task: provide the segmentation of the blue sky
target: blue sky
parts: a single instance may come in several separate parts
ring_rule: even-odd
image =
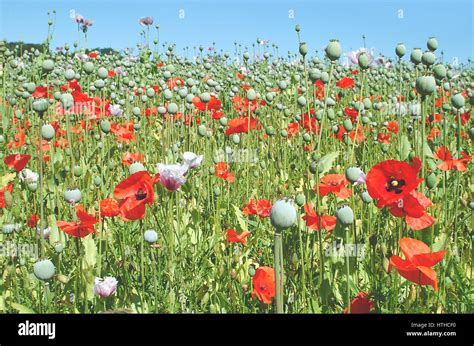
[[[239,0],[135,0],[95,0],[61,0],[0,0],[0,38],[39,43],[45,39],[47,31],[47,11],[57,10],[57,18],[52,47],[63,46],[66,42],[71,45],[77,38],[77,26],[69,17],[71,9],[87,18],[94,19],[94,24],[88,33],[88,47],[107,47],[122,48],[135,46],[140,40],[141,26],[137,23],[141,16],[153,16],[156,24],[160,24],[160,41],[175,42],[179,53],[186,46],[190,47],[190,55],[194,55],[192,46],[202,45],[208,48],[214,41],[217,48],[234,53],[234,40],[249,47],[260,37],[278,45],[280,54],[286,54],[287,50],[297,51],[298,47],[294,26],[300,23],[302,40],[308,43],[311,55],[317,48],[320,52],[330,38],[339,38],[344,52],[363,46],[362,35],[365,34],[367,46],[372,47],[388,56],[394,56],[394,48],[398,42],[404,42],[409,51],[414,47],[425,49],[427,39],[432,36],[438,37],[439,51],[444,50],[445,62],[457,57],[461,63],[474,55],[473,0],[467,0],[335,0],[331,1],[289,0],[263,0],[259,1]]]

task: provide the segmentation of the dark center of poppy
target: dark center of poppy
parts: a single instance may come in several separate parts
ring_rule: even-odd
[[[135,195],[137,201],[138,200],[142,200],[146,198],[147,196],[147,194],[145,190],[144,192],[141,188],[139,189],[138,189]]]
[[[261,291],[265,291],[267,288],[268,287],[264,284],[260,284],[260,289]]]
[[[387,184],[386,190],[389,192],[396,192],[394,193],[399,194],[403,191],[402,190],[401,188],[405,185],[406,185],[405,180],[401,179],[398,180],[393,178],[390,178]]]

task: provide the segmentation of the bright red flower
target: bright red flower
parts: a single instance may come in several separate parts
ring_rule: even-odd
[[[27,221],[27,226],[31,228],[35,228],[37,224],[40,219],[38,215],[36,214],[31,214],[28,220]]]
[[[25,137],[25,133],[23,129],[19,128],[17,128],[14,140],[7,143],[7,147],[10,149],[16,149],[20,148],[25,145],[26,145]]]
[[[43,86],[37,86],[32,94],[32,97],[35,98],[46,98],[48,95],[48,91],[52,89],[52,86],[51,86],[47,88]]]
[[[122,157],[122,163],[127,166],[129,166],[135,162],[139,162],[143,163],[144,161],[144,155],[138,152],[133,153],[127,152]]]
[[[314,85],[315,85],[315,90],[314,95],[317,99],[322,100],[324,99],[324,84],[321,80],[317,80]]]
[[[388,121],[387,130],[392,133],[394,134],[398,134],[399,130],[399,126],[397,122],[395,121]]]
[[[0,189],[0,209],[6,207],[5,196],[5,192],[7,192],[11,193],[12,191],[13,185],[11,184],[9,184],[5,187]]]
[[[195,107],[201,112],[206,110],[206,106],[207,106],[207,110],[212,111],[219,111],[221,108],[221,101],[217,99],[214,95],[211,95],[210,100],[206,103],[201,101],[200,97],[196,96],[193,98],[192,102]]]
[[[374,302],[370,300],[367,293],[363,292],[359,292],[359,294],[352,301],[350,305],[350,313],[353,314],[368,314],[373,309],[374,303]],[[344,314],[348,314],[348,309],[347,306],[344,310]]]
[[[354,81],[352,78],[348,77],[345,77],[343,78],[337,82],[336,83],[337,86],[343,89],[349,88],[350,87],[354,87]]]
[[[432,203],[430,199],[420,192],[414,190],[403,198],[389,205],[388,206],[390,213],[396,217],[404,217],[406,222],[409,227],[415,230],[420,230],[429,227],[435,223],[435,219],[424,210],[432,205]]]
[[[385,206],[401,199],[412,192],[418,186],[422,179],[418,178],[417,175],[421,168],[421,162],[419,158],[414,158],[411,165],[403,161],[391,160],[382,161],[373,166],[369,171],[366,178],[367,190],[371,197],[378,200],[377,207],[382,208]]]
[[[437,127],[432,127],[427,137],[427,140],[432,141],[437,137],[439,136],[441,132],[440,129],[436,128]]]
[[[250,232],[245,230],[238,234],[232,229],[228,228],[226,233],[227,241],[233,243],[240,243],[244,245],[246,245],[247,241],[245,238],[249,235],[250,235]]]
[[[430,248],[423,242],[412,238],[402,238],[399,243],[401,251],[404,254],[405,260],[398,256],[391,256],[389,263],[388,270],[390,272],[392,268],[396,268],[401,276],[410,281],[420,285],[430,285],[437,291],[437,283],[436,272],[431,267],[435,265],[442,260],[447,251],[445,250],[435,252],[431,252]]]
[[[114,191],[114,195],[119,201],[120,217],[126,220],[135,220],[144,218],[146,210],[146,204],[151,205],[154,200],[154,190],[153,186],[154,180],[150,176],[147,171],[140,171],[131,175],[117,185]]]
[[[226,135],[228,136],[235,133],[248,133],[249,131],[249,117],[245,117],[243,116],[241,117],[232,119],[228,121],[228,126],[229,126],[226,130]],[[260,127],[260,125],[257,119],[252,117],[250,117],[250,130],[256,129],[256,128]]]
[[[344,113],[350,118],[352,123],[355,123],[358,115],[358,111],[354,108],[346,107],[344,109]]]
[[[18,172],[22,171],[30,159],[31,157],[30,155],[14,154],[10,155],[8,155],[4,160],[5,164],[12,168],[17,172]]]
[[[466,112],[464,112],[464,113],[460,115],[458,114],[457,117],[459,117],[460,116],[461,120],[461,124],[464,125],[469,121],[471,117],[470,113]]]
[[[182,86],[184,85],[184,81],[183,79],[178,77],[173,77],[175,78],[170,78],[167,83],[169,89],[172,90],[173,90],[175,86]]]
[[[243,208],[242,214],[246,216],[251,215],[257,215],[261,218],[265,218],[269,216],[272,206],[272,204],[270,200],[262,200],[250,199],[249,203]]]
[[[114,217],[120,214],[119,204],[115,199],[111,198],[105,198],[107,199],[103,199],[100,203],[100,216],[103,217]]]
[[[96,52],[91,52],[87,55],[91,58],[96,58],[98,55],[98,53]]]
[[[233,97],[232,101],[235,111],[241,114],[247,114],[250,107],[250,112],[253,112],[258,107],[258,103],[257,99],[255,99],[249,103],[249,100],[245,97],[243,98],[237,95]]]
[[[214,165],[214,175],[231,183],[235,181],[235,175],[230,173],[230,171],[228,168],[227,164],[224,162],[220,162]]]
[[[377,138],[378,142],[382,143],[387,144],[391,143],[390,139],[391,135],[390,133],[386,134],[385,134],[381,132],[377,135]]]
[[[256,269],[255,274],[252,279],[253,286],[252,299],[256,295],[259,300],[265,304],[271,304],[272,298],[276,296],[275,274],[274,269],[270,267],[260,267]]]
[[[457,170],[463,172],[467,172],[467,164],[471,157],[465,154],[464,153],[463,158],[455,160],[447,147],[442,146],[437,148],[434,154],[433,153],[434,158],[443,162],[437,165],[438,168],[444,171],[453,170]]]
[[[332,216],[318,216],[315,211],[307,202],[304,206],[304,208],[306,215],[302,217],[306,222],[306,226],[314,230],[319,230],[324,229],[328,231],[332,231],[336,226],[336,217]]]
[[[287,129],[288,138],[289,138],[293,137],[297,135],[299,131],[299,124],[295,122],[293,122],[288,124]]]
[[[64,232],[69,235],[73,237],[79,237],[81,238],[86,236],[93,232],[97,232],[94,227],[94,224],[98,223],[98,220],[93,216],[86,213],[82,205],[77,205],[76,208],[77,221],[73,222],[61,221],[56,222],[57,226]]]
[[[108,73],[108,77],[111,78],[115,76],[116,75],[115,71],[111,70],[109,70]]]
[[[345,186],[349,184],[349,181],[344,177],[346,176],[339,174],[328,174],[323,177],[320,181],[319,188],[319,196],[325,196],[329,194],[329,193],[333,193],[340,198],[344,199],[350,197],[352,193],[350,189]]]

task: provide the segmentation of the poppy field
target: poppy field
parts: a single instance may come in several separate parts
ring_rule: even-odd
[[[93,22],[78,14],[72,19],[78,30],[78,43],[55,50],[50,47],[54,16],[48,21],[48,37],[39,50],[8,46],[6,41],[0,41],[1,83],[0,94],[0,312],[9,313],[457,313],[474,313],[473,261],[474,177],[472,173],[474,72],[471,62],[460,67],[443,62],[439,53],[443,43],[432,37],[412,48],[393,41],[393,51],[382,57],[365,48],[349,52],[343,40],[328,39],[325,50],[315,55],[303,27],[295,26],[293,53],[284,54],[258,39],[259,54],[250,48],[227,53],[215,47],[199,47],[195,59],[180,54],[173,44],[159,46],[159,28],[150,16],[139,19],[144,34],[137,54],[86,49]]]

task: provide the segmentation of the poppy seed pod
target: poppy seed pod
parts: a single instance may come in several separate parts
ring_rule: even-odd
[[[436,82],[433,76],[421,76],[416,79],[416,83],[415,85],[417,92],[421,94],[422,96],[426,96],[431,94],[435,91],[436,87]]]
[[[199,97],[202,102],[206,103],[210,101],[211,97],[209,93],[206,92],[201,94],[200,95]]]
[[[422,56],[423,54],[421,49],[419,48],[414,48],[411,53],[410,58],[411,62],[416,65],[418,65],[422,60]]]
[[[44,72],[48,73],[54,70],[55,65],[54,61],[50,59],[47,59],[43,61],[42,66],[43,71],[46,71]]]
[[[432,173],[428,175],[425,180],[426,182],[426,184],[429,189],[433,189],[438,183],[437,177],[436,174]]]
[[[368,68],[370,64],[370,60],[367,54],[368,53],[363,52],[358,55],[358,62],[359,66],[363,69],[367,69]]]
[[[33,110],[41,115],[47,110],[49,106],[49,102],[46,99],[42,98],[34,101],[32,105]]]
[[[427,66],[430,66],[434,64],[436,60],[436,57],[434,53],[430,51],[427,51],[423,53],[422,58],[422,63]]]
[[[343,206],[336,211],[336,216],[337,222],[338,222],[343,225],[349,225],[353,223],[354,219],[354,215],[352,209],[348,206]]]
[[[270,214],[270,219],[271,223],[276,230],[276,232],[280,232],[284,230],[293,226],[296,221],[297,214],[295,209],[291,202],[287,200],[278,200],[272,207]]]
[[[75,78],[75,71],[71,69],[67,69],[64,73],[64,76],[67,80],[71,80]]]
[[[433,67],[433,71],[434,75],[437,80],[440,80],[446,77],[446,69],[444,65],[442,64],[437,64],[437,65]],[[447,85],[449,86],[449,84]],[[449,91],[449,87],[448,88]]]
[[[358,181],[361,177],[363,175],[363,171],[360,168],[356,167],[350,167],[345,171],[345,175],[347,179],[348,180],[352,183],[354,183]]]
[[[397,56],[400,58],[402,58],[406,53],[406,48],[404,44],[403,43],[399,43],[396,47],[395,51]]]
[[[47,281],[53,278],[55,273],[55,267],[53,263],[49,260],[45,259],[47,260],[41,260],[35,263],[34,267],[33,268],[34,275],[40,280]]]
[[[55,131],[54,127],[50,124],[46,124],[42,126],[41,133],[44,140],[50,141],[55,135]]]
[[[5,224],[2,226],[2,230],[3,234],[10,234],[14,232],[16,227],[15,224]]]
[[[105,119],[100,122],[100,127],[102,131],[106,134],[110,132],[111,126],[110,122],[106,119]]]
[[[306,201],[306,198],[304,194],[302,193],[300,193],[296,196],[295,200],[296,204],[300,207],[304,205]]]
[[[102,67],[100,67],[97,72],[98,77],[101,79],[107,78],[108,76],[108,72],[106,68]]]
[[[173,114],[177,113],[178,111],[178,105],[175,103],[171,103],[169,104],[167,109],[168,113]]]
[[[343,122],[343,126],[346,131],[351,131],[353,129],[353,125],[351,121],[351,119],[345,119]]]
[[[304,107],[306,104],[306,100],[304,96],[300,96],[299,98],[298,96],[297,102],[299,106]]]
[[[82,194],[80,190],[76,188],[74,189],[67,189],[64,193],[64,197],[65,201],[71,204],[74,204],[78,202],[82,199]]]
[[[427,47],[430,51],[434,52],[438,47],[438,43],[436,38],[434,37],[432,37],[428,39],[427,43]]]
[[[361,197],[363,202],[367,204],[370,204],[373,200],[369,193],[367,192],[369,191],[364,191],[363,193],[362,191]]]
[[[460,109],[460,108],[464,107],[465,103],[465,100],[462,94],[458,93],[451,97],[451,103],[456,109]]]
[[[308,47],[306,42],[301,42],[299,46],[299,51],[302,56],[306,56],[306,55],[308,52]]]
[[[338,60],[341,55],[341,48],[340,44],[338,40],[331,40],[325,49],[326,56],[327,56],[329,60],[334,61]]]
[[[250,89],[247,91],[247,95],[246,95],[248,100],[251,101],[255,100],[256,98],[256,93],[254,89]]]
[[[298,23],[295,27],[295,31],[298,32],[300,32],[300,26]]]
[[[148,243],[152,244],[157,242],[158,238],[158,235],[156,231],[151,229],[144,232],[144,240]]]

